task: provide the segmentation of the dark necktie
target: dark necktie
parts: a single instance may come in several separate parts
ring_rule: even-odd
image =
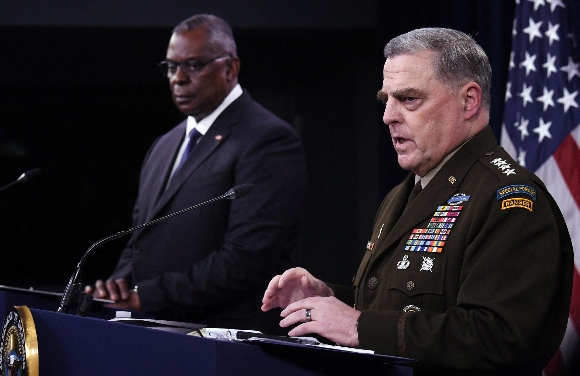
[[[415,185],[412,190],[408,198],[408,201],[406,205],[405,210],[407,210],[407,209],[411,203],[417,196],[421,191],[422,189],[421,180],[419,180]]]
[[[187,144],[181,159],[177,168],[176,167],[176,171],[182,166],[197,144],[197,142],[202,135],[198,130],[194,128],[190,132],[189,136],[189,140]]]

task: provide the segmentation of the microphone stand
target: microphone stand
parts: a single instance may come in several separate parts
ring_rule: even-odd
[[[73,304],[77,303],[77,315],[84,316],[89,312],[93,301],[93,296],[82,291],[81,288],[80,278],[83,266],[88,256],[99,246],[109,241],[117,239],[132,232],[151,226],[165,220],[205,205],[225,199],[232,199],[239,198],[243,196],[253,189],[253,184],[244,184],[232,188],[224,194],[214,198],[167,215],[139,225],[129,229],[115,233],[99,240],[89,247],[82,256],[75,270],[66,286],[57,312],[65,313],[69,313]]]

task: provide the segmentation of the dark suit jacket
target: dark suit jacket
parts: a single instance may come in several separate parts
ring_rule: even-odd
[[[569,309],[572,282],[573,258],[571,241],[560,211],[540,179],[520,166],[497,144],[489,126],[463,146],[441,169],[404,212],[407,198],[414,184],[414,173],[387,195],[377,215],[371,242],[355,279],[354,301],[352,291],[334,287],[340,297],[362,311],[358,325],[360,346],[386,354],[417,358],[421,368],[428,370],[427,374],[480,374],[538,375],[559,345],[566,327]],[[407,305],[419,306],[420,312],[402,313]],[[441,253],[424,252],[429,247],[440,247]]]
[[[278,317],[265,324],[266,315],[260,311],[261,298],[269,279],[289,266],[300,211],[306,192],[307,176],[302,145],[294,130],[287,124],[252,100],[248,93],[244,93],[222,112],[166,187],[167,180],[185,133],[185,121],[155,141],[145,158],[141,171],[138,197],[134,209],[133,224],[137,225],[222,195],[235,185],[253,183],[255,188],[243,198],[212,203],[133,233],[113,273],[112,278],[125,278],[138,287],[143,311],[156,314],[160,318],[194,322],[216,327],[263,329],[278,328]]]

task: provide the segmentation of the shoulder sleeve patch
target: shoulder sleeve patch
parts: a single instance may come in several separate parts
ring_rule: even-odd
[[[533,201],[530,200],[526,198],[511,198],[509,199],[504,199],[501,203],[501,209],[504,210],[514,208],[523,208],[528,210],[533,213]]]
[[[516,184],[510,185],[504,187],[497,190],[497,200],[503,199],[504,197],[516,194],[523,194],[527,195],[531,197],[533,201],[536,201],[536,190],[530,186],[522,184]]]

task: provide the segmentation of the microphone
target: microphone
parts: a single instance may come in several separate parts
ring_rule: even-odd
[[[81,289],[80,277],[83,265],[88,256],[99,246],[109,241],[116,239],[133,232],[153,225],[165,220],[198,208],[205,205],[222,200],[227,199],[231,200],[243,197],[247,194],[254,188],[254,184],[242,184],[232,188],[222,195],[195,205],[186,208],[131,228],[108,236],[97,241],[88,248],[82,256],[65,289],[57,312],[69,313],[71,307],[74,303],[78,303],[77,315],[84,316],[89,312],[93,300],[93,296],[80,291]]]
[[[37,177],[41,172],[40,168],[36,168],[25,172],[16,180],[4,186],[4,187],[0,188],[0,192],[18,183],[25,182],[29,181]]]

